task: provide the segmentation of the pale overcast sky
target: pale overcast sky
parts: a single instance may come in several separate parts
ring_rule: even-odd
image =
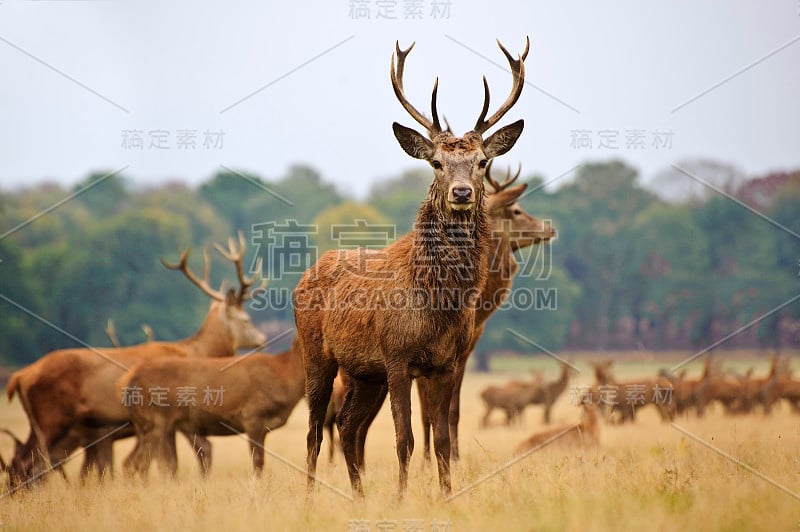
[[[71,185],[93,170],[122,168],[137,185],[155,185],[174,178],[198,184],[224,166],[270,178],[280,177],[293,163],[309,163],[344,191],[362,197],[372,184],[409,168],[424,167],[404,154],[392,135],[392,121],[416,127],[392,94],[388,71],[395,38],[404,46],[417,41],[406,67],[406,93],[417,106],[426,110],[434,77],[439,76],[439,108],[459,134],[472,127],[482,104],[481,75],[488,77],[495,106],[505,99],[511,80],[494,38],[499,38],[514,54],[521,52],[527,34],[533,43],[526,63],[527,81],[522,97],[503,123],[525,118],[525,133],[503,162],[523,165],[524,172],[557,178],[584,161],[621,157],[650,177],[682,159],[701,157],[732,163],[749,174],[800,167],[797,127],[800,111],[800,1],[580,1],[564,2],[433,0],[396,0],[275,2],[57,1],[1,0],[0,5],[0,123],[0,187],[6,189],[49,180]],[[141,131],[142,149],[133,146],[130,131]],[[194,141],[194,149],[179,146]]]

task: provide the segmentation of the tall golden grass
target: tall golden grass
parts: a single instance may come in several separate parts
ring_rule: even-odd
[[[478,394],[485,385],[504,381],[510,376],[468,374],[464,384],[461,435],[462,461],[454,466],[454,489],[457,496],[446,503],[439,493],[434,467],[426,467],[422,458],[417,405],[413,404],[417,446],[411,463],[409,491],[402,503],[395,499],[397,468],[392,420],[387,407],[378,417],[367,441],[365,503],[351,503],[349,485],[341,453],[330,466],[323,451],[318,475],[335,489],[319,485],[312,502],[306,499],[304,475],[280,460],[304,467],[307,409],[302,401],[285,426],[266,438],[268,453],[263,478],[253,477],[246,442],[238,437],[214,438],[214,461],[210,477],[204,481],[184,439],[180,443],[178,479],[163,478],[154,467],[147,481],[124,479],[119,465],[132,446],[132,440],[116,444],[117,476],[101,483],[94,477],[83,485],[77,480],[80,455],[65,465],[70,484],[53,474],[43,486],[0,498],[1,530],[251,530],[327,530],[380,529],[455,530],[614,530],[638,528],[652,530],[796,530],[800,523],[800,417],[783,407],[766,419],[760,414],[737,417],[725,416],[717,407],[703,419],[677,418],[675,425],[741,461],[730,460],[668,424],[662,423],[654,409],[642,410],[635,424],[601,427],[601,448],[587,451],[542,449],[475,485],[482,477],[502,469],[513,457],[514,447],[531,433],[543,429],[539,407],[527,409],[522,427],[491,426],[481,430],[479,421],[483,411]],[[27,436],[27,422],[18,403],[0,406],[0,424]],[[567,391],[553,410],[553,425],[577,422],[580,416]],[[653,375],[639,362],[618,365],[616,374],[627,379]],[[576,364],[583,370],[574,383],[591,383],[591,370],[579,357]],[[0,453],[9,457],[11,441],[0,439]],[[556,363],[546,364],[550,377],[557,372]],[[757,372],[765,370],[766,362],[758,361]],[[789,495],[773,482],[794,493]]]

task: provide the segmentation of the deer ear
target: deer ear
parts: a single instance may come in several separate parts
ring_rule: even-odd
[[[504,154],[512,148],[521,134],[524,126],[524,120],[520,120],[500,129],[494,133],[484,141],[484,152],[486,157],[490,159]]]
[[[433,156],[434,150],[432,142],[416,131],[401,125],[395,122],[392,126],[394,134],[404,151],[409,155],[415,158],[429,161]]]
[[[491,194],[487,196],[489,203],[489,208],[493,209],[509,207],[515,203],[525,190],[528,184],[523,182],[522,184]]]

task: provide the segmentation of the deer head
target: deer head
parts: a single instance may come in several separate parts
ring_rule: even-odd
[[[242,263],[246,243],[243,233],[239,230],[238,237],[238,246],[233,237],[229,238],[227,249],[215,243],[216,250],[226,259],[234,264],[240,288],[224,290],[224,282],[220,289],[216,290],[211,287],[209,281],[209,259],[208,254],[204,249],[204,272],[202,278],[197,276],[188,266],[188,259],[190,248],[180,254],[180,261],[176,264],[171,264],[161,259],[162,265],[171,270],[179,270],[204,293],[212,299],[212,307],[209,312],[210,315],[216,312],[227,332],[232,337],[233,345],[237,348],[256,348],[266,344],[266,335],[256,328],[242,304],[251,298],[252,289],[256,282],[258,273],[249,277],[244,274]],[[260,272],[262,267],[262,261],[259,256],[256,263],[256,272]],[[257,289],[262,289],[267,285],[265,278]]]
[[[500,129],[484,140],[483,135],[500,120],[519,98],[524,82],[524,62],[529,50],[529,40],[526,39],[525,51],[518,59],[514,59],[498,40],[498,45],[508,60],[513,76],[513,83],[510,95],[495,113],[486,119],[490,99],[488,83],[484,75],[484,102],[482,110],[474,128],[460,137],[455,136],[449,129],[443,130],[440,124],[436,104],[438,77],[433,88],[431,102],[431,119],[427,118],[410,103],[404,94],[403,83],[404,61],[414,45],[403,51],[396,42],[396,56],[392,55],[391,76],[392,84],[396,97],[413,118],[427,130],[428,138],[408,127],[393,122],[393,131],[402,148],[410,156],[427,161],[434,169],[432,191],[440,201],[440,208],[452,211],[469,211],[482,201],[484,187],[483,182],[487,166],[492,158],[504,154],[512,148],[524,128],[522,119]]]
[[[506,174],[506,178],[501,182],[496,181],[492,175],[492,161],[487,166],[485,176],[487,182],[491,185],[493,192],[487,196],[486,204],[495,235],[506,235],[512,251],[548,241],[555,237],[555,231],[550,224],[530,215],[521,207],[517,201],[527,187],[527,183],[511,186],[518,178],[521,172],[521,166],[512,177],[510,167]]]

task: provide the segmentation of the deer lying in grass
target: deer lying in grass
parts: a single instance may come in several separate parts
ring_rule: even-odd
[[[520,422],[522,412],[527,404],[544,395],[543,391],[544,383],[541,374],[537,374],[532,381],[515,381],[500,385],[491,385],[482,390],[480,396],[484,403],[486,411],[481,421],[481,426],[486,427],[490,416],[495,409],[500,409],[506,413],[506,425]]]
[[[674,419],[675,413],[675,407],[672,396],[674,390],[670,380],[662,377],[651,379],[644,378],[635,381],[617,382],[612,373],[610,368],[612,364],[608,362],[594,365],[597,385],[592,391],[592,401],[599,405],[605,410],[606,419],[610,419],[615,413],[619,414],[618,420],[621,424],[630,421],[635,421],[637,410],[648,405],[654,405],[658,411],[663,421],[670,421]]]
[[[445,494],[451,491],[448,417],[458,356],[467,350],[472,340],[475,320],[475,299],[486,281],[490,251],[490,227],[485,213],[483,180],[488,161],[509,151],[523,130],[522,120],[502,128],[484,140],[483,136],[518,100],[524,81],[523,56],[516,60],[501,46],[514,74],[511,95],[487,121],[489,91],[486,81],[484,106],[474,129],[460,138],[441,128],[436,108],[436,84],[432,94],[430,120],[410,104],[403,92],[404,61],[411,48],[402,52],[397,45],[397,64],[392,59],[391,76],[394,92],[409,114],[427,130],[430,140],[411,129],[394,122],[393,130],[402,148],[411,156],[429,162],[433,168],[434,178],[427,197],[419,209],[414,229],[382,250],[331,250],[304,274],[292,295],[299,338],[304,357],[309,408],[309,430],[307,438],[308,490],[313,491],[317,461],[333,382],[340,366],[350,378],[339,418],[341,440],[354,495],[363,497],[360,470],[364,461],[357,454],[359,430],[389,392],[394,422],[399,470],[399,496],[406,492],[408,465],[413,449],[410,392],[412,378],[429,377],[428,398],[432,419],[440,488]]]
[[[583,411],[580,423],[572,425],[566,425],[537,433],[533,435],[518,445],[515,451],[515,455],[520,455],[546,444],[548,448],[586,448],[599,446],[600,431],[596,405],[592,403],[582,405]]]
[[[206,318],[200,328],[192,337],[176,342],[152,342],[120,348],[65,349],[51,352],[32,364],[14,373],[6,387],[9,400],[18,395],[31,425],[31,432],[28,440],[9,466],[12,488],[36,476],[47,468],[47,461],[58,466],[80,446],[87,450],[81,473],[82,478],[95,466],[100,473],[112,471],[112,441],[133,435],[127,411],[117,399],[116,382],[125,371],[140,361],[168,357],[183,357],[195,360],[211,357],[233,356],[238,348],[256,348],[266,344],[266,336],[254,326],[242,305],[249,297],[256,278],[247,278],[243,273],[242,258],[245,237],[240,233],[239,249],[232,238],[227,251],[217,245],[218,250],[235,265],[240,287],[223,292],[212,289],[208,279],[209,272],[207,255],[203,279],[197,277],[187,265],[189,251],[182,253],[179,264],[172,265],[162,261],[167,268],[182,271],[186,277],[212,299]],[[204,469],[209,459],[210,445],[206,440],[189,435]]]
[[[255,473],[260,475],[264,462],[264,441],[266,434],[284,425],[296,405],[304,395],[305,377],[301,354],[295,342],[290,349],[278,355],[254,354],[241,357],[231,357],[196,360],[173,358],[146,361],[134,366],[119,379],[120,398],[129,390],[142,390],[141,400],[127,406],[136,432],[137,442],[135,449],[125,461],[125,471],[146,476],[153,457],[158,459],[160,466],[174,476],[177,471],[177,458],[175,445],[175,431],[204,436],[228,436],[241,433],[248,437]],[[208,397],[189,401],[180,393],[188,389],[197,391],[208,390]]]

